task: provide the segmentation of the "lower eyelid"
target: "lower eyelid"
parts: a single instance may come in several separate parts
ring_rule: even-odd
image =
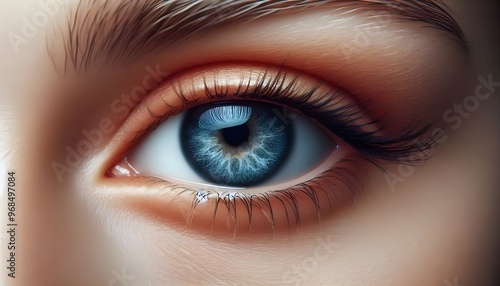
[[[364,193],[363,184],[367,179],[367,169],[372,163],[364,157],[357,154],[349,154],[329,170],[308,181],[283,190],[269,191],[259,195],[247,195],[240,193],[233,197],[227,192],[219,192],[212,190],[189,189],[155,178],[143,176],[129,179],[131,183],[139,185],[142,190],[134,194],[127,194],[119,199],[119,205],[162,223],[181,229],[187,229],[200,234],[207,234],[215,236],[223,236],[244,237],[248,235],[266,235],[292,234],[302,229],[310,227],[317,227],[340,207],[353,206],[358,198]],[[121,183],[125,184],[127,180],[120,179]]]

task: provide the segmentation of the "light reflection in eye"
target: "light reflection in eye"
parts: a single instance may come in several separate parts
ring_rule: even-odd
[[[228,102],[207,104],[184,112],[169,119],[148,136],[128,158],[131,165],[140,173],[196,183],[230,187],[248,187],[282,182],[304,174],[326,159],[337,146],[329,135],[313,122],[303,115],[286,110],[288,120],[283,120],[283,109],[271,104],[246,101],[230,101]]]

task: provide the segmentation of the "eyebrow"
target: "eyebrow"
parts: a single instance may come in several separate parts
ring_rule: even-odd
[[[76,73],[82,72],[96,65],[105,66],[129,63],[145,54],[161,51],[161,49],[185,39],[198,32],[207,32],[216,28],[233,24],[247,22],[271,15],[287,13],[288,14],[300,12],[306,9],[322,6],[330,6],[334,8],[348,8],[354,10],[382,11],[397,15],[401,20],[414,21],[445,32],[466,51],[467,45],[464,36],[458,24],[450,14],[446,5],[440,0],[334,0],[330,1],[274,0],[249,1],[243,0],[194,1],[190,0],[167,1],[163,0],[146,1],[124,1],[82,0],[67,6],[64,22],[54,26],[52,33],[47,37],[47,49],[56,69],[60,67],[59,58],[61,51],[64,55],[62,66],[63,74],[72,69]]]

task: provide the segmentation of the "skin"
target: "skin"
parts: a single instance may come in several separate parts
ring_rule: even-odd
[[[60,182],[50,166],[55,161],[64,162],[65,146],[76,146],[82,139],[81,130],[97,128],[105,118],[111,126],[121,126],[123,120],[109,110],[112,102],[141,83],[145,75],[144,67],[159,65],[167,75],[202,64],[217,62],[257,62],[279,65],[286,59],[286,65],[324,79],[351,91],[358,100],[376,102],[370,109],[373,117],[383,113],[394,122],[388,132],[398,130],[412,122],[428,122],[442,117],[445,112],[476,92],[478,74],[499,81],[498,56],[494,54],[493,30],[488,20],[494,5],[457,1],[449,3],[469,40],[476,45],[472,56],[475,67],[469,68],[464,52],[443,34],[415,23],[389,22],[365,47],[357,47],[351,58],[346,56],[336,42],[351,42],[356,27],[361,27],[367,20],[360,11],[354,11],[348,19],[334,10],[314,9],[292,15],[267,17],[246,25],[235,25],[210,31],[209,36],[191,38],[154,56],[145,57],[133,63],[130,68],[112,70],[103,75],[92,74],[67,80],[59,78],[46,54],[45,41],[48,28],[44,26],[16,55],[7,40],[1,42],[0,92],[1,96],[0,115],[2,122],[1,158],[6,170],[16,170],[18,195],[18,270],[16,279],[6,278],[4,285],[118,285],[109,283],[123,270],[136,278],[128,285],[204,285],[208,284],[235,285],[493,285],[494,273],[493,268],[499,230],[495,202],[498,198],[498,186],[494,179],[498,164],[498,134],[494,132],[497,99],[493,96],[481,102],[479,108],[462,116],[461,124],[447,130],[432,158],[420,166],[414,168],[386,162],[379,163],[400,180],[392,186],[376,167],[365,167],[370,179],[364,179],[365,195],[356,203],[340,208],[322,222],[321,229],[306,226],[298,235],[234,239],[228,236],[212,237],[172,224],[164,214],[151,212],[143,198],[168,202],[168,195],[146,185],[144,180],[105,177],[106,170],[116,162],[126,136],[122,129],[112,130],[105,135],[106,144],[100,145]],[[0,3],[1,34],[18,30],[19,19],[37,12],[36,0]],[[445,83],[451,83],[446,93],[439,93]],[[160,96],[166,90],[161,88],[151,93]],[[462,80],[465,73],[470,80]]]

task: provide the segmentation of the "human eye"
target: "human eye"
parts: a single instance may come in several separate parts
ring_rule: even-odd
[[[305,117],[287,109],[267,103],[231,100],[206,104],[193,108],[173,117],[153,131],[127,159],[128,164],[138,173],[156,175],[188,182],[196,182],[205,185],[214,184],[227,187],[252,187],[291,179],[307,171],[319,163],[337,147],[334,141],[321,129]]]
[[[107,175],[116,179],[141,180],[152,188],[160,189],[164,200],[159,204],[168,210],[167,219],[195,230],[213,234],[230,233],[236,236],[259,233],[291,233],[303,225],[316,224],[337,208],[356,200],[363,193],[362,178],[369,165],[377,165],[374,160],[403,161],[412,162],[410,157],[432,147],[432,137],[424,137],[427,128],[406,130],[387,136],[383,127],[357,102],[349,92],[325,80],[294,69],[278,66],[238,62],[215,64],[192,68],[172,76],[139,105],[123,125],[118,135],[122,139],[120,155],[109,168]],[[417,138],[421,144],[414,144]]]
[[[298,13],[302,5],[287,4],[291,10],[279,9],[282,13],[260,19],[251,13],[266,13],[282,7],[273,1],[254,6],[248,2],[224,2],[225,11],[199,1],[188,7],[176,5],[181,2],[147,1],[130,5],[125,1],[117,13],[101,12],[118,7],[78,5],[78,11],[89,11],[88,18],[118,25],[89,25],[80,17],[70,24],[66,44],[49,46],[56,69],[67,75],[69,88],[104,110],[97,111],[117,129],[104,128],[106,137],[92,159],[86,160],[81,172],[71,174],[97,189],[90,194],[103,208],[118,205],[118,209],[139,218],[145,216],[154,218],[171,230],[189,229],[193,232],[237,236],[284,233],[288,234],[312,226],[336,226],[326,221],[343,215],[342,210],[356,206],[362,197],[385,187],[369,186],[376,180],[384,180],[383,172],[391,162],[416,163],[425,158],[437,135],[431,125],[440,115],[441,107],[453,98],[454,90],[443,90],[443,82],[455,82],[465,62],[459,34],[441,34],[450,27],[438,20],[433,30],[421,26],[429,21],[424,16],[413,22],[416,7],[400,10],[390,5],[379,4],[380,11],[371,7],[351,10],[333,1],[325,11],[316,7]],[[210,160],[195,156],[182,134],[187,128],[187,118],[193,122],[217,113],[217,106],[223,109],[252,109],[248,125],[264,114],[284,124],[287,135],[280,136],[285,145],[265,172],[261,167],[246,179],[242,178],[243,168],[234,176],[210,166]],[[80,116],[88,125],[99,117],[82,110]],[[71,172],[52,166],[58,178]],[[186,17],[164,18],[173,11],[182,12]],[[359,42],[360,30],[369,37],[369,42]],[[213,21],[200,14],[223,15]],[[57,52],[64,52],[66,59],[58,61]],[[142,72],[146,66],[149,78],[144,80]],[[270,147],[266,145],[261,151],[270,152]],[[253,18],[251,26],[243,22]],[[230,158],[227,152],[218,155]],[[262,137],[271,133],[264,130]],[[158,86],[151,85],[153,78]]]

